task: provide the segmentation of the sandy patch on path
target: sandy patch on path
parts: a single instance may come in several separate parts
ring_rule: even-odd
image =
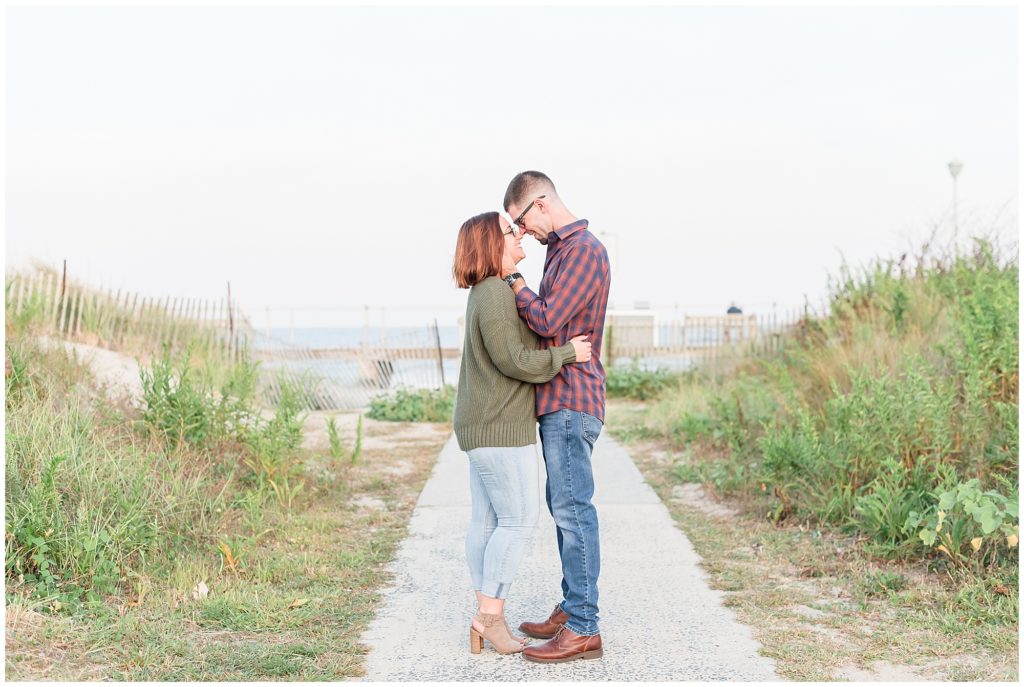
[[[421,423],[377,421],[362,415],[363,428],[362,437],[363,450],[393,449],[414,444],[431,443],[448,438],[452,427],[446,423]],[[350,451],[354,445],[360,415],[361,411],[311,411],[306,415],[303,427],[303,438],[302,447],[314,451],[328,451],[330,446],[328,427],[329,420],[333,418],[343,447]],[[406,474],[406,468],[400,465],[395,465],[396,474]]]
[[[707,493],[703,485],[696,483],[687,483],[680,485],[674,485],[671,491],[670,499],[696,509],[706,514],[721,518],[737,518],[739,514],[736,509],[713,499]]]
[[[900,682],[926,681],[930,679],[919,674],[911,667],[906,665],[898,665],[885,661],[876,661],[865,669],[854,665],[846,666],[838,671],[836,677],[856,682]]]

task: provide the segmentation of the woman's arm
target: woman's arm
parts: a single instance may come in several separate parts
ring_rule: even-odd
[[[571,342],[559,347],[540,350],[533,350],[524,345],[520,335],[518,318],[511,290],[492,292],[481,310],[479,324],[484,345],[489,356],[499,370],[508,377],[531,383],[541,383],[549,381],[561,370],[562,365],[576,361],[575,349]]]

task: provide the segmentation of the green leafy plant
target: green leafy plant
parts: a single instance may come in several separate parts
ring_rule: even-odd
[[[378,397],[372,401],[367,415],[372,419],[387,421],[416,422],[450,422],[454,411],[455,389],[450,385],[438,390],[419,390],[399,389],[392,395]]]
[[[329,453],[332,458],[340,458],[344,452],[339,434],[339,432],[335,418],[332,415],[327,422],[327,428],[329,444]]]
[[[213,418],[213,407],[206,390],[196,379],[190,363],[191,349],[187,350],[179,362],[174,360],[169,347],[165,345],[161,355],[155,356],[149,369],[140,370],[145,406],[143,421],[175,446],[185,442],[193,444],[201,443],[210,435]]]
[[[360,414],[357,421],[356,436],[354,446],[351,455],[350,461],[352,465],[356,465],[361,457],[363,437],[363,416]]]
[[[995,490],[982,491],[979,479],[973,478],[939,494],[936,502],[925,512],[912,511],[905,520],[904,529],[909,532],[915,531],[919,540],[927,549],[944,552],[955,565],[962,567],[983,567],[1017,549],[1019,541],[1019,524],[1017,496],[1008,497]]]
[[[272,419],[263,424],[250,428],[245,437],[245,444],[250,450],[244,462],[250,467],[259,489],[269,488],[281,503],[290,509],[296,496],[303,487],[303,482],[298,478],[299,466],[292,459],[294,450],[301,444],[303,420],[300,409],[301,403],[298,390],[282,383],[278,406]]]
[[[628,368],[613,367],[607,371],[606,388],[609,397],[620,397],[644,400],[655,398],[672,383],[675,377],[669,370],[661,368],[654,370],[649,370],[642,368],[637,360],[633,360]]]
[[[882,596],[903,590],[907,585],[907,578],[899,573],[884,570],[882,571],[872,572],[867,574],[861,583],[861,587],[868,596]]]

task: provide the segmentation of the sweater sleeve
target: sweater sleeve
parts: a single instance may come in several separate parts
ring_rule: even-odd
[[[557,375],[563,364],[575,362],[575,351],[571,342],[559,347],[540,350],[533,350],[524,345],[519,333],[518,319],[511,290],[507,290],[508,303],[501,303],[502,298],[490,297],[484,305],[479,322],[484,345],[490,358],[501,372],[508,377],[531,383],[545,383]]]

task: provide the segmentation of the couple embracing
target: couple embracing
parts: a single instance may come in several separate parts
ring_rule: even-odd
[[[602,657],[597,605],[600,556],[597,513],[592,503],[594,488],[591,453],[604,424],[605,373],[599,359],[610,283],[608,252],[589,230],[587,220],[577,219],[562,203],[551,180],[541,172],[527,171],[514,176],[503,199],[508,218],[494,211],[472,217],[459,230],[452,273],[459,288],[470,288],[465,324],[465,338],[453,428],[461,449],[468,454],[473,509],[465,548],[478,607],[469,629],[471,652],[480,653],[486,639],[498,653],[522,653],[527,660],[550,663]],[[504,603],[538,517],[539,500],[535,444],[538,423],[547,475],[546,503],[556,525],[556,538],[562,568],[561,599],[547,620],[521,623],[519,632],[546,642],[537,644],[515,634],[504,619]],[[520,244],[525,233],[547,247],[543,276],[537,290],[531,290],[515,266],[526,256]]]

